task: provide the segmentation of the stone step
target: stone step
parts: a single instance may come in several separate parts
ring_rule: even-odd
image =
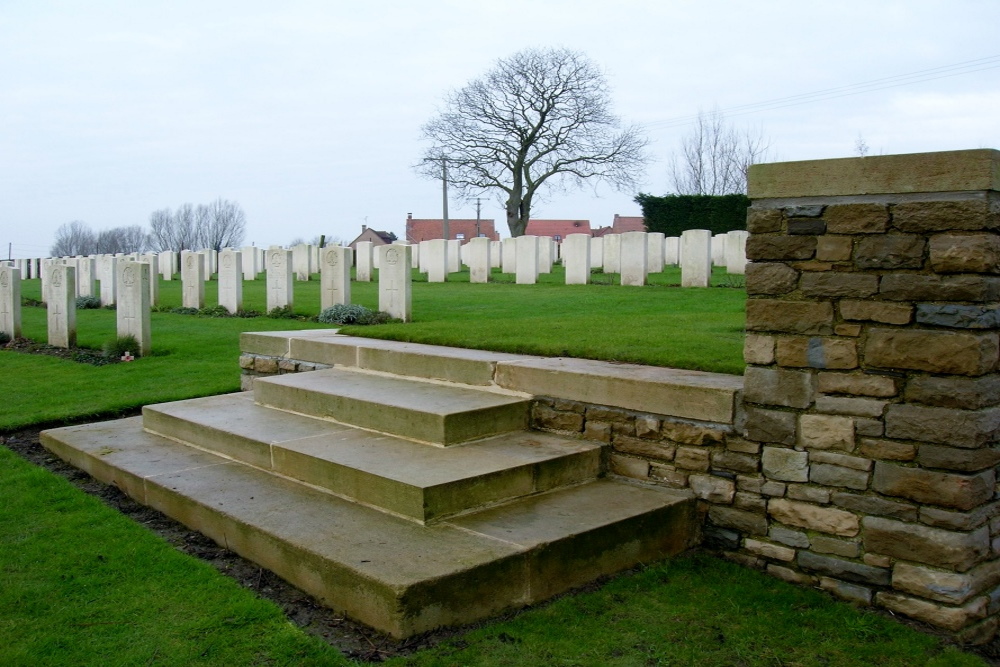
[[[516,498],[595,479],[602,473],[600,444],[536,432],[518,432],[496,436],[455,447],[442,448],[265,407],[255,404],[249,392],[147,406],[143,410],[144,430],[184,442],[330,491],[341,496],[424,523]]]
[[[673,555],[691,546],[696,530],[694,500],[675,492],[606,480],[565,488],[428,526],[392,516],[241,463],[143,431],[141,417],[44,431],[41,440],[50,451],[106,483],[114,484],[138,501],[155,508],[287,579],[334,609],[399,638],[447,625],[464,624],[513,608],[535,603],[613,572]]]
[[[331,366],[346,366],[407,376],[484,386],[492,384],[497,363],[534,358],[529,356],[386,340],[370,339],[336,334],[328,330],[244,333],[241,337],[241,351],[246,354],[260,354]]]
[[[448,446],[499,434],[527,429],[529,420],[530,400],[522,394],[428,381],[339,368],[257,379],[254,383],[254,398],[259,404],[300,414],[328,419],[341,423],[442,446]]]

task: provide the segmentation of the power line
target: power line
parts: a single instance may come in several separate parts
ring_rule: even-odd
[[[945,78],[992,69],[1000,68],[1000,54],[976,59],[862,82],[748,104],[732,106],[718,111],[728,116],[737,116],[843,97]],[[646,127],[666,128],[686,125],[696,121],[700,114],[695,114],[642,124]]]

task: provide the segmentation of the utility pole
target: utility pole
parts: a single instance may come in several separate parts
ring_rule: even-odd
[[[481,206],[480,199],[478,196],[476,199],[476,237],[479,238],[481,234],[480,229],[480,212]]]
[[[450,238],[449,233],[448,200],[446,158],[442,155],[442,176],[443,198],[443,236],[446,240]]]

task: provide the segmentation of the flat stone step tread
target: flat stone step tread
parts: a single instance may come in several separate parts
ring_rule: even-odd
[[[143,431],[140,417],[44,431],[41,440],[50,451],[109,483],[117,484],[135,499],[161,511],[282,576],[334,608],[397,637],[408,636],[444,625],[465,623],[543,599],[609,573],[677,553],[691,544],[694,504],[689,498],[663,489],[643,488],[612,480],[601,480],[536,496],[432,526],[423,526]]]
[[[323,370],[256,379],[254,383],[254,397],[259,404],[311,416],[331,419],[342,423],[445,446],[506,432],[527,428],[530,402],[525,396],[515,393],[450,384],[337,368]]]
[[[255,466],[310,483],[340,495],[421,521],[429,521],[483,506],[594,479],[601,473],[601,444],[539,432],[524,431],[495,436],[455,447],[442,448],[256,405],[247,392],[147,406],[143,416],[146,430],[207,449]]]

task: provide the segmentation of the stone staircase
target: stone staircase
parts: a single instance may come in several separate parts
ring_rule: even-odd
[[[331,607],[395,637],[405,637],[446,625],[462,624],[543,600],[608,574],[684,551],[697,535],[694,501],[688,494],[607,477],[602,443],[528,430],[532,395],[494,384],[498,363],[524,357],[406,344],[374,345],[328,334],[324,337],[304,337],[313,354],[335,362],[327,369],[255,379],[252,391],[145,407],[142,417],[48,430],[41,441],[53,453],[285,578]],[[371,361],[359,362],[363,349]]]

